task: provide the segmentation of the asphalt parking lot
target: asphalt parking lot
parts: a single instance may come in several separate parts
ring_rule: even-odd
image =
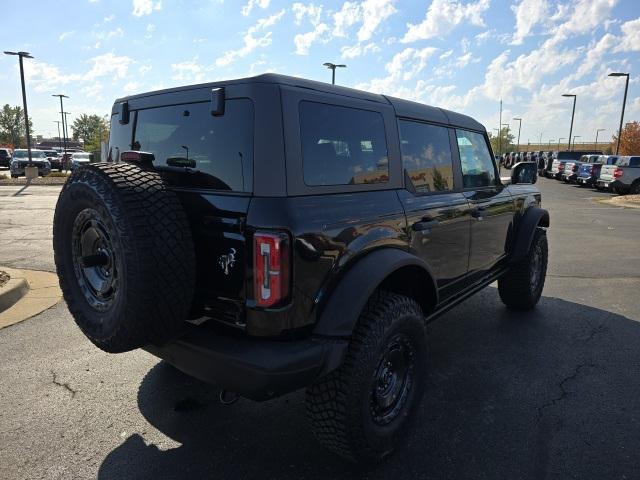
[[[0,331],[0,479],[33,478],[391,478],[520,478],[524,479],[589,478],[638,478],[640,467],[640,259],[640,210],[601,205],[596,200],[609,195],[543,178],[538,184],[543,194],[543,205],[551,211],[550,264],[542,300],[534,311],[524,314],[509,313],[500,302],[496,288],[489,288],[454,309],[429,327],[430,367],[427,391],[421,410],[402,449],[380,466],[363,470],[322,451],[307,431],[301,391],[264,404],[241,400],[228,408],[217,403],[217,389],[186,377],[142,350],[113,356],[97,350],[79,331],[62,303],[29,320]],[[0,265],[52,271],[51,224],[58,187],[0,187]]]

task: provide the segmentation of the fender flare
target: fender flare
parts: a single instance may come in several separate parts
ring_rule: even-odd
[[[398,269],[409,266],[417,267],[424,270],[431,282],[430,286],[435,294],[435,302],[438,303],[438,292],[437,285],[429,267],[423,260],[403,250],[395,248],[383,248],[367,254],[348,270],[333,290],[327,303],[319,313],[318,320],[313,333],[317,335],[333,337],[347,337],[351,335],[362,310],[373,293],[386,278]]]
[[[517,228],[513,248],[509,260],[509,264],[513,265],[524,259],[531,246],[537,226],[549,227],[549,211],[536,206],[532,206],[527,209],[519,220]]]

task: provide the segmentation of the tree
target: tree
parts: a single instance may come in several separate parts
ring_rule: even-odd
[[[8,104],[5,104],[0,111],[0,142],[7,143],[11,143],[16,148],[26,148],[26,132],[23,109],[19,106],[12,107]],[[29,125],[32,136],[33,134],[33,128],[31,119],[29,119]]]
[[[515,137],[508,128],[505,127],[500,130],[500,135],[495,134],[492,132],[489,133],[489,137],[494,154],[502,154],[506,152],[513,151],[516,149],[514,142]]]
[[[620,142],[619,155],[636,155],[640,154],[640,122],[636,121],[626,123],[622,130],[622,136]],[[613,145],[613,151],[615,151],[618,139],[617,135],[613,135],[612,141]]]
[[[100,150],[100,141],[108,139],[109,133],[109,127],[106,121],[100,116],[93,114],[89,115],[85,114],[81,114],[78,118],[75,119],[71,127],[73,131],[73,137],[76,141],[81,138],[85,144],[85,149],[89,151]]]

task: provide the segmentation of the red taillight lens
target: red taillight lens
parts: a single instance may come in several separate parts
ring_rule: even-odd
[[[254,236],[254,288],[256,304],[262,307],[270,307],[279,303],[289,296],[289,278],[290,274],[289,265],[290,252],[288,236],[284,233],[256,232]]]
[[[624,172],[621,168],[618,167],[614,172],[614,174],[613,174],[615,178],[620,178],[623,176]]]
[[[577,172],[578,169],[578,165],[576,164],[574,164],[572,168],[573,173],[574,172]]]

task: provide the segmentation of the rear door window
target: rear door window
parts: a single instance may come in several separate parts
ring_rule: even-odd
[[[463,183],[465,188],[479,188],[492,186],[496,185],[497,174],[495,165],[486,142],[484,135],[479,133],[470,131],[457,129],[456,134],[461,163],[463,178]]]
[[[402,120],[398,123],[400,128],[401,148],[403,167],[406,171],[417,193],[445,191],[453,190],[453,172],[452,159],[448,128],[444,127],[420,123],[413,121]]]
[[[306,101],[300,103],[300,127],[304,182],[307,186],[376,184],[389,182],[388,154],[383,118],[381,114],[377,112]]]
[[[152,153],[155,158],[153,163],[157,170],[164,172],[166,177],[172,184],[180,186],[210,188],[220,190],[242,192],[251,192],[253,187],[253,135],[254,115],[252,102],[248,99],[231,99],[226,101],[224,116],[211,116],[209,102],[152,108],[138,111],[132,149]]]
[[[124,151],[131,150],[132,128],[132,122],[122,125],[119,121],[119,114],[113,114],[111,120],[109,142],[109,149],[107,161],[117,163],[120,159],[120,153]]]

